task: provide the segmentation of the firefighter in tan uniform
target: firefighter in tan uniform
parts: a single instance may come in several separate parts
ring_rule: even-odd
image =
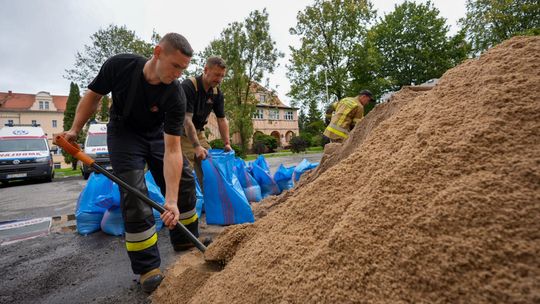
[[[349,137],[349,133],[359,121],[363,118],[364,108],[372,99],[372,93],[367,90],[362,90],[358,96],[354,97],[347,97],[342,99],[336,104],[334,114],[333,114],[330,122],[326,128],[323,134],[326,137],[332,142],[342,142]]]

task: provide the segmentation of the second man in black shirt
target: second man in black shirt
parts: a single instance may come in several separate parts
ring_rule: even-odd
[[[226,73],[226,63],[221,57],[209,57],[205,65],[203,74],[197,77],[192,77],[183,81],[182,86],[186,96],[187,103],[184,123],[185,133],[181,140],[182,150],[192,167],[194,168],[202,190],[203,175],[200,162],[206,158],[210,147],[205,136],[204,127],[208,121],[209,115],[213,110],[216,116],[220,135],[224,143],[224,151],[231,151],[228,122],[225,117],[224,108],[224,98],[219,86],[223,79]]]

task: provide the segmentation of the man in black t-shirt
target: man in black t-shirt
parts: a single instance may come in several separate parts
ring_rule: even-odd
[[[205,65],[203,74],[197,77],[187,79],[182,82],[182,86],[186,96],[187,104],[186,113],[184,122],[185,128],[185,136],[182,137],[182,149],[195,170],[201,189],[203,189],[203,173],[201,167],[201,161],[207,157],[207,151],[210,147],[206,139],[204,132],[204,127],[207,123],[209,114],[213,111],[216,114],[219,131],[224,144],[224,151],[231,151],[228,122],[225,117],[224,108],[224,98],[219,86],[225,76],[226,70],[226,63],[221,57],[209,57]]]
[[[144,169],[148,167],[165,197],[165,212],[161,216],[164,223],[170,230],[171,241],[175,249],[184,248],[191,242],[175,225],[179,219],[194,235],[198,237],[198,219],[195,209],[195,180],[187,162],[183,162],[181,146],[181,137],[186,104],[184,93],[177,79],[187,67],[193,54],[190,44],[181,34],[170,33],[165,35],[154,49],[153,56],[148,60],[138,55],[126,54],[115,55],[105,62],[96,78],[89,84],[88,89],[78,106],[72,128],[62,135],[69,141],[74,142],[81,130],[92,114],[96,112],[98,104],[102,96],[112,92],[113,103],[110,112],[107,139],[110,158],[114,173],[125,182],[144,193],[148,193],[145,182]],[[152,209],[134,195],[121,188],[121,205],[125,228],[125,243],[134,273],[139,275],[143,291],[150,293],[159,285],[163,278],[160,269],[160,257],[157,245],[157,233]]]

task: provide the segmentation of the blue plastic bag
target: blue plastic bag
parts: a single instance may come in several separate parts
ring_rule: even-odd
[[[113,187],[113,182],[103,175],[92,172],[85,187],[80,194],[77,202],[75,214],[77,230],[79,234],[86,235],[100,230],[100,224],[104,214],[107,209],[99,206],[99,197],[109,195],[112,193]]]
[[[112,189],[110,193],[99,195],[96,204],[100,207],[107,209],[113,208],[115,207],[119,208],[120,206],[120,192],[117,184],[113,182]]]
[[[204,211],[204,196],[200,187],[198,179],[196,176],[195,170],[194,172],[193,170],[193,174],[195,178],[196,188],[196,212],[199,218],[201,217],[201,215]]]
[[[269,172],[265,170],[255,163],[254,162],[252,169],[252,174],[255,179],[258,183],[261,189],[262,199],[270,195],[276,195],[281,193],[281,192],[278,186],[271,176]]]
[[[303,159],[296,167],[294,170],[293,175],[293,179],[295,183],[298,182],[302,174],[315,168],[320,164],[318,163],[311,163],[305,159]]]
[[[113,193],[108,195],[101,196],[101,205],[112,204],[108,210],[105,213],[100,223],[101,230],[108,234],[118,236],[123,235],[125,231],[124,224],[120,207],[120,193],[117,185],[113,184]],[[152,200],[161,205],[164,205],[165,200],[150,171],[147,171],[145,175],[145,181],[148,191],[148,195]],[[157,232],[163,228],[163,223],[157,210],[153,209],[153,213]],[[116,201],[115,197],[118,197],[118,203],[115,205]]]
[[[269,173],[270,173],[269,165],[268,164],[266,160],[263,155],[258,155],[257,159],[251,164],[253,164],[257,165],[266,172]]]
[[[246,168],[244,160],[239,158],[235,158],[235,162],[234,169],[240,183],[249,202],[258,202],[262,200],[261,188],[255,178],[250,174]]]
[[[123,235],[125,233],[124,222],[122,216],[122,212],[120,207],[112,207],[105,212],[100,226],[102,231],[110,235],[119,236]]]
[[[284,167],[281,163],[278,169],[274,175],[274,180],[278,186],[281,192],[282,191],[291,189],[294,185],[292,180],[292,176],[295,168],[295,166],[288,167]]]
[[[204,204],[206,215],[206,220],[208,224],[227,225],[254,222],[254,217],[250,206],[245,195],[241,185],[233,171],[234,161],[234,151],[228,152],[223,152],[223,150],[218,150],[210,149],[207,159],[202,162],[204,190]]]

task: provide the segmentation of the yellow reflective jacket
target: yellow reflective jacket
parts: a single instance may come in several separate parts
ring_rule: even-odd
[[[364,110],[363,107],[358,100],[358,97],[346,97],[339,101],[336,108],[329,125],[327,127],[324,132],[324,135],[331,139],[347,139],[351,130],[363,117]]]

